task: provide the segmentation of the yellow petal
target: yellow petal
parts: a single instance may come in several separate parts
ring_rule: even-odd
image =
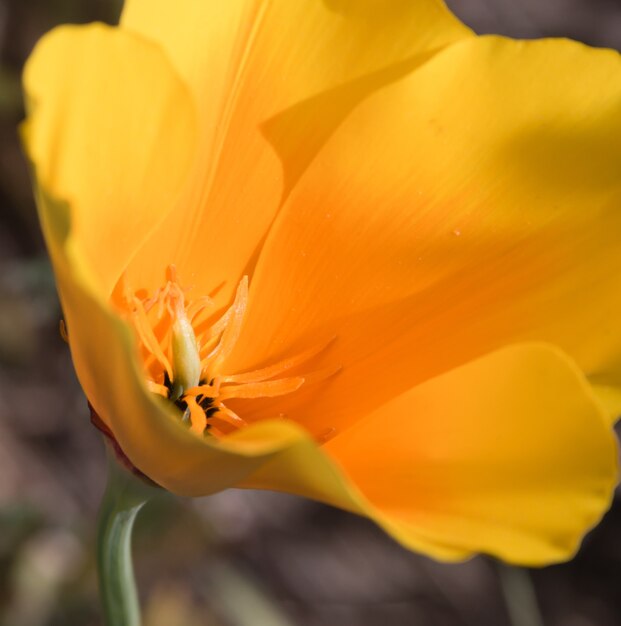
[[[618,421],[621,416],[621,386],[617,384],[610,386],[596,383],[591,386],[593,386],[593,390],[600,403],[604,407],[609,418],[614,423]]]
[[[491,354],[427,382],[394,399],[327,443],[324,450],[361,494],[358,498],[311,449],[276,457],[253,475],[247,485],[291,491],[330,502],[372,517],[405,545],[443,559],[462,559],[476,552],[489,553],[516,564],[539,565],[572,557],[586,531],[597,522],[610,503],[617,477],[615,437],[604,413],[578,369],[559,350],[543,345],[516,345]]]
[[[122,27],[142,34],[161,44],[193,90],[198,101],[203,130],[210,144],[221,126],[234,127],[238,122],[256,125],[289,106],[336,87],[425,53],[437,50],[472,33],[447,10],[442,0],[303,0],[293,3],[287,1],[231,0],[225,6],[198,0],[184,0],[173,5],[165,0],[127,0],[121,22]]]
[[[104,292],[109,293],[134,252],[167,212],[189,169],[194,152],[195,118],[192,98],[158,47],[142,38],[99,24],[83,27],[61,27],[46,35],[37,46],[26,67],[24,80],[29,116],[23,128],[25,148],[34,165],[37,180],[49,195],[70,201],[72,210],[72,238],[99,281]]]
[[[317,93],[404,60],[418,53],[439,48],[472,33],[446,9],[442,0],[312,0],[287,1],[231,0],[225,4],[199,0],[182,0],[173,4],[164,0],[126,0],[121,21],[122,27],[142,34],[162,44],[198,98],[203,118],[211,118],[207,123],[215,124],[228,99],[253,96],[252,106],[272,114]]]
[[[205,294],[227,281],[219,296],[223,304],[229,299],[279,208],[285,182],[298,175],[328,134],[357,102],[388,79],[379,76],[362,85],[335,92],[320,106],[294,110],[280,123],[274,123],[269,134],[285,162],[288,180],[282,181],[282,165],[260,131],[259,124],[295,103],[387,67],[426,54],[471,33],[456,20],[439,0],[329,0],[277,0],[265,3],[258,0],[228,0],[224,3],[198,0],[128,0],[120,25],[161,43],[194,92],[199,104],[201,153],[192,182],[171,215],[137,257],[131,272],[132,283],[154,288],[161,280],[162,268],[174,261],[181,275]],[[162,263],[151,262],[156,255]]]
[[[227,372],[251,370],[330,336],[338,336],[317,367],[342,365],[342,372],[321,391],[237,408],[256,419],[283,412],[316,430],[344,426],[412,386],[506,344],[527,339],[560,345],[592,380],[609,388],[607,404],[613,410],[610,389],[621,385],[621,211],[621,143],[609,139],[621,134],[621,60],[616,52],[591,49],[569,41],[516,42],[494,37],[459,41],[403,80],[373,95],[351,114],[316,158],[283,209],[265,245],[251,283],[247,321]]]

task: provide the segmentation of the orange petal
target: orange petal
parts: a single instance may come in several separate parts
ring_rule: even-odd
[[[78,373],[85,389],[95,388],[95,406],[134,465],[164,487],[183,495],[203,495],[235,485],[285,490],[316,498],[371,517],[406,546],[444,559],[466,558],[474,550],[485,550],[514,562],[538,564],[570,557],[583,533],[606,508],[616,478],[614,437],[587,385],[577,370],[559,352],[540,346],[515,348],[461,368],[411,391],[333,440],[326,449],[332,460],[294,424],[285,420],[258,423],[217,440],[197,437],[188,431],[173,408],[148,393],[136,363],[134,339],[129,329],[97,298],[85,264],[61,227],[70,220],[69,207],[45,198],[49,228],[46,232],[71,330],[71,344]]]
[[[372,517],[406,546],[445,559],[462,559],[482,551],[512,562],[538,566],[572,557],[586,531],[594,525],[609,506],[617,478],[617,455],[614,435],[604,413],[578,369],[562,353],[543,344],[511,346],[449,372],[395,398],[352,427],[330,440],[323,448],[363,497],[356,498],[341,479],[331,476],[327,464],[309,450],[281,454],[252,475],[247,486],[285,490],[323,500]]]
[[[517,340],[540,340],[560,345],[599,386],[606,386],[609,411],[620,408],[621,395],[610,392],[621,387],[621,211],[621,143],[609,139],[621,133],[621,59],[617,53],[559,40],[516,42],[492,37],[462,41],[440,53],[410,76],[366,100],[337,131],[295,189],[265,244],[252,281],[245,326],[226,372],[252,370],[301,349],[322,336],[335,334],[338,338],[317,366],[342,365],[344,370],[319,393],[304,392],[270,402],[236,405],[235,410],[253,420],[284,412],[314,430],[346,426],[409,387],[487,352]]]
[[[224,3],[190,0],[172,3],[166,0],[130,0],[125,3],[121,26],[159,42],[192,88],[199,104],[201,151],[191,183],[165,223],[136,258],[130,273],[132,283],[154,288],[161,280],[161,267],[174,261],[184,279],[206,294],[223,281],[228,281],[218,298],[220,304],[227,303],[278,210],[283,194],[282,166],[272,147],[267,144],[259,125],[292,104],[419,55],[425,55],[471,33],[437,0],[330,0],[278,0],[267,2],[255,0],[228,0]],[[287,177],[294,171],[297,176],[325,138],[355,104],[388,79],[380,75],[364,85],[335,91],[321,107],[312,106],[313,118],[307,109],[292,112],[269,131],[270,138],[286,162]]]

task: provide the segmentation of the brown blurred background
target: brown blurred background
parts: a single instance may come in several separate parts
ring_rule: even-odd
[[[170,497],[148,505],[139,519],[135,536],[136,564],[147,626],[612,626],[621,625],[621,508],[617,503],[602,523],[588,538],[574,562],[531,572],[505,568],[483,557],[461,565],[443,565],[404,551],[367,521],[315,503],[277,494],[233,490],[210,498],[184,502]],[[93,557],[96,512],[104,484],[105,462],[100,436],[89,424],[85,402],[74,377],[68,352],[58,332],[59,309],[52,277],[37,224],[26,168],[17,143],[16,126],[23,115],[19,82],[21,68],[37,37],[60,22],[115,21],[121,3],[116,0],[0,0],[0,626],[95,626],[100,624]],[[519,37],[568,36],[591,44],[621,48],[621,0],[449,0],[452,9],[479,32],[493,32]]]

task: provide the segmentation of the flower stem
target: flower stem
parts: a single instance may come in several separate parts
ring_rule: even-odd
[[[528,570],[498,563],[497,568],[500,584],[512,626],[544,626],[543,618],[540,611],[532,581]]]
[[[100,594],[106,626],[140,626],[140,610],[131,555],[131,538],[133,526],[138,512],[150,497],[156,493],[157,489],[148,485],[121,467],[112,452],[108,449],[108,482],[99,513],[97,540],[97,556]]]

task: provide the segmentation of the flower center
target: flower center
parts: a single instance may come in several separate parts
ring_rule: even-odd
[[[190,297],[191,288],[183,288],[177,279],[175,267],[170,265],[166,271],[166,283],[150,295],[144,290],[133,291],[122,276],[112,295],[113,304],[135,330],[143,363],[147,386],[150,391],[174,403],[181,410],[181,418],[195,434],[220,436],[247,424],[242,418],[226,406],[226,401],[234,398],[263,398],[280,396],[294,392],[304,385],[320,381],[334,374],[339,368],[315,372],[309,375],[282,376],[323,352],[331,340],[269,366],[243,373],[227,374],[224,370],[227,357],[231,354],[240,335],[248,300],[248,280],[245,276],[239,284],[233,303],[225,312],[218,314],[211,296]]]

